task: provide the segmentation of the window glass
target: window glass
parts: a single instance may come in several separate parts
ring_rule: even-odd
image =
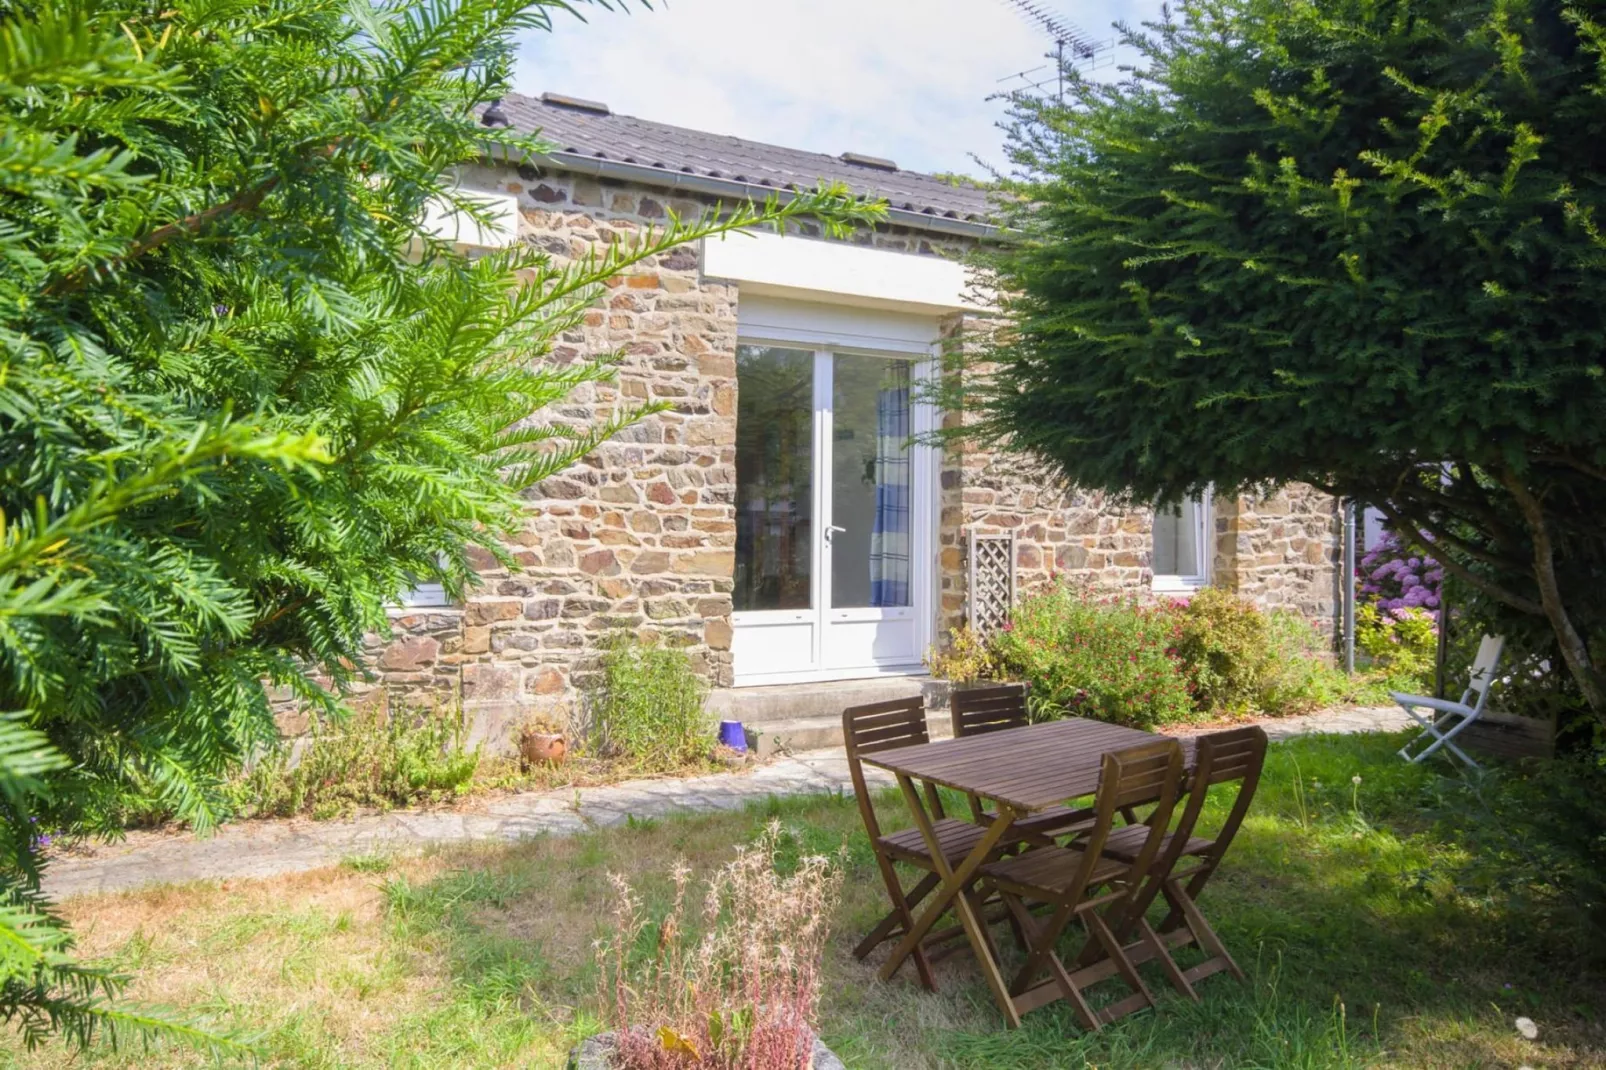
[[[912,361],[842,353],[833,355],[833,432],[830,536],[832,608],[900,607],[910,605],[910,523],[911,453],[910,430]]]
[[[1156,577],[1202,578],[1201,557],[1201,543],[1203,538],[1202,503],[1195,498],[1181,502],[1156,508],[1153,526],[1153,542],[1152,570]]]
[[[737,348],[736,543],[733,601],[735,611],[799,609],[810,608],[813,567],[813,401],[814,357],[812,352],[774,347],[742,345]]]

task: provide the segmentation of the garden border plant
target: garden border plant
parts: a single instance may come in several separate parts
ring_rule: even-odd
[[[705,708],[709,685],[695,670],[686,651],[655,635],[645,638],[623,630],[607,638],[597,662],[597,671],[582,682],[582,693],[589,722],[589,738],[599,756],[640,772],[663,773],[706,766],[715,753],[714,719]]]
[[[1033,717],[1084,716],[1143,727],[1254,714],[1282,715],[1307,712],[1343,701],[1381,701],[1383,679],[1375,674],[1351,677],[1333,665],[1330,644],[1299,614],[1281,609],[1268,613],[1223,589],[1204,588],[1185,601],[1103,591],[1089,584],[1061,582],[1025,595],[1006,626],[983,640],[966,628],[952,632],[950,648],[927,655],[932,672],[960,683],[983,679],[1014,679],[1030,683]]]

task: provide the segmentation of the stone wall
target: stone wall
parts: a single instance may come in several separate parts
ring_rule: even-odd
[[[1212,574],[1213,581],[1266,609],[1290,609],[1298,612],[1328,636],[1336,636],[1342,587],[1342,514],[1337,500],[1307,485],[1294,484],[1270,496],[1215,503],[1217,542]]]
[[[1152,509],[1124,504],[1101,492],[1069,488],[1010,453],[964,445],[945,452],[942,479],[939,637],[964,622],[968,534],[1015,534],[1016,589],[1021,595],[1060,579],[1089,584],[1098,589],[1144,595],[1152,590]],[[1326,635],[1334,635],[1339,609],[1342,523],[1336,500],[1310,487],[1296,484],[1270,496],[1212,500],[1212,519],[1217,533],[1210,580],[1263,608],[1296,610]],[[965,346],[986,330],[986,322],[964,314],[943,325],[950,346]],[[964,417],[960,412],[944,416],[948,428]]]
[[[698,250],[687,245],[636,266],[614,281],[581,326],[563,337],[549,359],[562,363],[618,352],[622,357],[615,383],[582,387],[544,417],[586,426],[634,405],[662,401],[671,407],[627,429],[568,471],[529,492],[530,519],[512,549],[520,568],[505,571],[487,554],[481,560],[481,587],[459,608],[396,611],[392,616],[394,639],[378,656],[382,686],[393,702],[412,704],[461,700],[480,725],[479,735],[497,739],[522,717],[567,717],[606,637],[622,629],[682,647],[711,685],[728,686],[732,678],[731,588],[734,563],[737,287],[701,277]],[[482,167],[467,169],[464,186],[513,194],[519,199],[521,237],[561,262],[667,222],[669,213],[694,218],[711,202],[583,176]],[[916,255],[955,255],[956,241],[889,226],[856,234],[853,242]],[[805,222],[796,229],[815,237],[819,228]]]
[[[1153,574],[1148,571],[1150,511],[1117,507],[1104,493],[1066,488],[1049,474],[1006,452],[965,443],[945,450],[941,475],[942,496],[939,537],[940,639],[965,621],[969,533],[984,535],[1014,534],[1017,593],[1023,594],[1061,578],[1088,583],[1111,591],[1146,591]],[[986,330],[986,322],[973,315],[960,315],[944,324],[944,340],[949,347],[973,345]],[[944,413],[944,426],[951,429],[966,416],[961,412]]]
[[[737,287],[701,277],[697,250],[682,246],[611,281],[598,304],[549,357],[562,364],[617,351],[623,356],[614,383],[584,386],[543,418],[586,425],[647,401],[667,401],[669,408],[630,427],[573,468],[529,491],[529,522],[510,548],[520,567],[510,572],[481,554],[481,586],[462,607],[397,610],[392,641],[375,647],[381,690],[392,704],[461,703],[477,722],[476,736],[498,742],[523,717],[567,718],[605,637],[622,629],[684,647],[701,673],[716,687],[731,683],[731,594],[734,557]],[[1101,494],[1061,489],[1009,455],[969,447],[946,453],[941,474],[940,634],[963,620],[966,531],[1015,532],[1019,588],[1026,590],[1060,577],[1081,578],[1113,590],[1148,590],[1150,511],[1118,507]],[[1336,544],[1333,509],[1318,494],[1293,491],[1260,503],[1220,503],[1217,577],[1263,605],[1289,606],[1331,622]],[[702,202],[580,176],[478,168],[465,175],[465,185],[517,195],[522,239],[564,260],[666,221],[669,210],[691,217],[705,208]],[[953,255],[955,240],[887,227],[855,235],[854,242],[921,255]],[[945,328],[961,337],[978,326],[972,317],[955,317]]]

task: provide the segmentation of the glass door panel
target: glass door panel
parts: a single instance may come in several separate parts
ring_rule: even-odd
[[[740,345],[737,350],[736,508],[736,554],[734,574],[733,608],[736,612],[810,609],[814,571],[814,352],[766,346]]]
[[[832,449],[829,526],[826,531],[831,557],[831,606],[834,610],[910,606],[911,404],[912,361],[843,353],[832,354]]]

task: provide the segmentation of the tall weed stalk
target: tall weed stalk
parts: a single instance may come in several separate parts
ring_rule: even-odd
[[[712,718],[705,712],[706,687],[684,651],[622,635],[611,641],[601,659],[602,672],[588,692],[593,738],[603,756],[624,761],[646,772],[670,772],[706,761],[712,753],[714,743]]]
[[[613,935],[598,946],[610,1023],[616,1036],[615,1065],[624,1070],[800,1070],[810,1064],[819,998],[824,946],[841,879],[840,869],[823,856],[804,856],[784,878],[776,870],[783,837],[779,822],[771,822],[764,833],[709,879],[703,904],[700,935],[690,934],[691,872],[681,864],[672,873],[675,889],[671,910],[657,927],[651,954],[640,960],[636,954],[651,928],[640,898],[623,877],[613,875],[615,901]]]

